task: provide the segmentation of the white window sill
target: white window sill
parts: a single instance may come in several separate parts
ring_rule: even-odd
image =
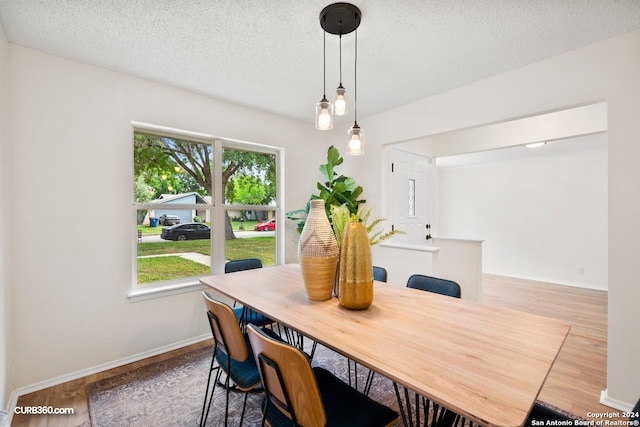
[[[184,293],[198,291],[206,288],[205,286],[198,281],[192,282],[151,286],[137,286],[131,290],[131,291],[128,295],[130,302],[138,302],[152,299],[165,297]]]

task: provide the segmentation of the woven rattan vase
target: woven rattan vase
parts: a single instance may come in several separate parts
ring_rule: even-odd
[[[363,224],[358,222],[349,222],[345,227],[341,240],[338,279],[338,296],[340,304],[346,308],[358,310],[369,308],[373,300],[373,279],[371,251],[368,235]]]
[[[326,214],[324,200],[311,200],[311,207],[299,240],[298,249],[298,256],[307,295],[310,300],[329,300],[332,296],[332,291],[335,279],[339,250],[333,231]]]

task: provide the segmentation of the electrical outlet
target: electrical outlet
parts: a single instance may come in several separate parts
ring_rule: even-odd
[[[583,275],[584,275],[585,269],[584,271],[584,267],[580,267],[578,270],[578,274]]]

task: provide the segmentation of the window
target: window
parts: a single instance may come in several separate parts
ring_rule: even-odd
[[[282,256],[278,250],[277,227],[282,210],[279,205],[279,171],[280,149],[136,124],[133,133],[134,172],[133,176],[136,243],[134,288],[163,287],[197,283],[199,277],[222,271],[226,260],[254,257],[261,259],[265,266],[279,263]]]

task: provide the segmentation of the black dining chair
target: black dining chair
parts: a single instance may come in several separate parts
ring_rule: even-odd
[[[536,402],[533,407],[524,425],[526,427],[534,426],[539,425],[546,425],[547,421],[575,421],[575,418],[570,417],[551,408]],[[559,425],[574,425],[572,424],[556,424]],[[544,424],[540,424],[541,421]]]
[[[632,414],[629,419],[629,421],[634,422],[635,422],[634,426],[638,426],[640,421],[640,399],[639,399],[632,410]]]
[[[552,424],[555,425],[574,425],[577,418],[573,417],[569,414],[562,413],[554,409],[536,402],[533,407],[524,425],[526,427],[545,425],[549,425],[548,421],[553,421],[568,422],[566,423]],[[640,420],[640,398],[636,403],[634,408],[630,411],[629,424],[625,425],[637,425]]]
[[[235,308],[235,301],[233,311],[243,331],[245,330],[247,324],[252,323],[261,326],[266,326],[271,325],[275,322],[262,314],[243,306]],[[225,263],[225,274],[254,269],[261,268],[264,266],[259,258],[248,258],[244,259],[232,260]]]
[[[386,282],[387,282],[387,271],[385,268],[378,266],[373,266],[373,277],[375,281]]]
[[[231,389],[245,393],[240,422],[241,426],[244,417],[248,393],[261,385],[260,375],[258,371],[247,335],[241,331],[231,307],[224,303],[214,299],[209,293],[203,290],[203,296],[206,308],[206,312],[212,335],[214,340],[214,344],[211,362],[200,419],[200,426],[206,425],[217,384],[219,383],[222,373],[227,374],[223,385],[226,389],[224,425],[227,425],[229,406],[229,396]],[[279,339],[276,333],[268,329],[265,333],[275,339]]]
[[[384,427],[392,425],[398,417],[397,413],[388,407],[377,402],[356,390],[322,367],[312,367],[306,355],[296,347],[274,339],[254,325],[249,325],[248,332],[254,356],[267,394],[262,403],[263,422],[272,427],[304,426],[309,427]]]
[[[461,298],[461,289],[458,283],[450,280],[419,274],[415,274],[408,278],[406,287],[410,288],[422,290],[443,295],[457,298]]]

